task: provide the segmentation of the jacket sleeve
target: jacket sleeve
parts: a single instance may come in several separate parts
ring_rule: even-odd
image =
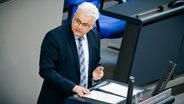
[[[76,84],[64,77],[56,71],[56,63],[58,59],[58,45],[56,39],[54,38],[57,38],[53,36],[53,32],[51,31],[47,33],[43,41],[41,46],[40,59],[39,65],[40,67],[39,73],[42,78],[53,86],[60,90],[63,93],[67,95],[70,95],[74,86]]]

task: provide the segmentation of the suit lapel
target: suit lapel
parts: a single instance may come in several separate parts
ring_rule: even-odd
[[[75,41],[74,35],[71,29],[70,30],[69,34],[67,34],[68,36],[69,45],[71,45],[68,47],[72,47],[71,48],[75,62],[77,66],[78,71],[79,69],[79,65],[80,67],[79,62],[78,56],[77,49]]]
[[[92,54],[92,40],[90,32],[87,34],[88,43],[89,53],[89,71],[90,71],[92,63],[92,57],[93,59]]]

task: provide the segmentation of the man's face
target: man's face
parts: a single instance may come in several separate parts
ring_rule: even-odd
[[[79,9],[78,11],[74,16],[72,22],[72,30],[74,34],[75,35],[79,37],[83,36],[84,35],[88,32],[89,32],[90,29],[92,29],[94,23],[94,19],[91,17],[84,15],[82,11]]]

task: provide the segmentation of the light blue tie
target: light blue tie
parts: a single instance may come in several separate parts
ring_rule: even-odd
[[[78,47],[78,54],[80,66],[80,86],[87,87],[87,83],[85,69],[85,63],[84,52],[82,44],[82,40],[85,38],[81,37],[79,38],[78,39],[79,42]]]

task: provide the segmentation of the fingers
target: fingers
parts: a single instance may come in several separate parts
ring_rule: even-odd
[[[73,88],[73,92],[77,93],[80,97],[84,97],[87,93],[88,95],[90,91],[86,88],[85,87],[77,86],[77,85]]]
[[[97,71],[98,77],[103,77],[104,72],[103,74],[104,67],[101,66],[97,68]]]
[[[98,67],[94,70],[97,74],[99,74],[103,73],[104,67],[102,66],[100,66]]]
[[[92,78],[95,80],[99,80],[103,77],[101,76],[97,76]]]
[[[94,72],[93,76],[93,80],[100,80],[103,76],[103,74],[95,74]]]
[[[103,66],[99,66],[99,69],[103,71],[104,69],[104,67]]]
[[[103,66],[100,66],[96,68],[93,72],[93,80],[100,80],[104,75],[104,70],[103,72],[104,68]]]
[[[99,73],[103,72],[104,68],[103,66],[100,66],[95,69],[97,72],[98,73]]]
[[[99,66],[97,72],[97,78],[100,79],[103,77],[104,73],[103,69],[104,71],[104,67],[103,66]]]

